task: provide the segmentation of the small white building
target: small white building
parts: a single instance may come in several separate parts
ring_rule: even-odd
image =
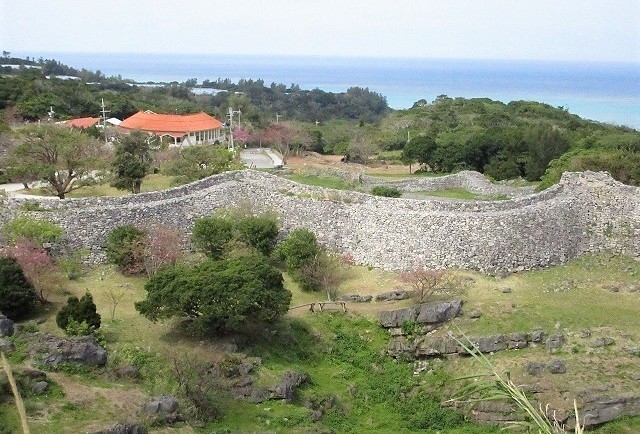
[[[223,124],[218,120],[203,112],[195,114],[181,115],[159,114],[149,111],[139,112],[124,120],[120,123],[119,127],[125,130],[139,130],[154,134],[162,138],[169,138],[169,146],[184,146],[206,144],[213,144],[217,141],[223,141]]]

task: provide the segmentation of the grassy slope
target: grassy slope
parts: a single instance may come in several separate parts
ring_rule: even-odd
[[[283,372],[292,368],[307,372],[313,377],[313,384],[303,389],[294,405],[271,401],[260,404],[226,401],[224,415],[220,421],[201,429],[184,426],[154,432],[312,432],[320,426],[340,432],[410,432],[421,423],[414,415],[433,415],[429,402],[412,401],[412,391],[421,390],[424,396],[448,397],[453,389],[451,379],[478,369],[469,359],[454,359],[444,364],[436,361],[431,364],[433,373],[413,377],[410,365],[395,362],[381,355],[388,336],[374,323],[378,310],[407,306],[406,302],[352,304],[348,314],[312,314],[303,309],[295,311],[274,336],[236,339],[245,352],[262,358],[259,384],[276,384]],[[604,286],[618,284],[623,288],[640,280],[640,263],[626,258],[595,256],[574,261],[566,266],[514,275],[502,280],[463,272],[476,281],[461,294],[466,301],[465,311],[480,310],[484,315],[476,321],[463,316],[452,323],[469,335],[486,335],[500,332],[529,331],[539,326],[550,333],[558,327],[568,337],[568,344],[556,355],[567,361],[568,373],[560,377],[548,375],[535,380],[522,373],[522,366],[529,360],[547,361],[551,356],[541,348],[498,353],[490,358],[501,369],[510,370],[517,382],[528,383],[534,380],[551,389],[557,388],[560,378],[565,394],[543,393],[541,400],[555,404],[571,399],[581,386],[606,383],[613,391],[634,390],[628,376],[638,372],[640,359],[627,355],[623,348],[640,341],[636,309],[640,293],[610,292]],[[223,341],[186,335],[173,321],[152,323],[138,315],[132,303],[144,297],[144,278],[125,278],[109,267],[99,267],[81,280],[69,283],[67,292],[80,295],[89,288],[104,319],[102,329],[108,345],[111,366],[134,361],[141,367],[145,378],[141,383],[117,379],[107,372],[68,371],[49,374],[57,384],[47,396],[26,398],[33,433],[81,432],[121,420],[136,420],[138,408],[150,397],[163,393],[176,393],[177,387],[170,377],[171,359],[190,356],[213,359],[220,357]],[[341,288],[342,293],[375,294],[401,286],[393,274],[355,266]],[[326,397],[334,394],[344,411],[328,411],[320,425],[312,423],[303,403],[311,397]],[[53,304],[41,312],[44,321],[38,328],[57,333],[53,314],[64,301],[66,294],[49,295]],[[637,418],[603,428],[603,433],[636,432],[640,425]],[[293,305],[322,300],[322,295],[301,293],[288,278],[286,284],[294,292]],[[611,348],[593,349],[588,345],[594,338],[607,335],[615,338],[616,344]],[[0,419],[9,426],[17,421],[10,403],[0,404]],[[110,294],[124,294],[112,320]],[[444,432],[493,432],[468,426]],[[577,337],[577,332],[589,328],[593,337],[586,340]],[[513,288],[510,294],[502,293],[503,286]]]

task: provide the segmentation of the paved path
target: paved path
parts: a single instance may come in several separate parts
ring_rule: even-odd
[[[246,149],[241,151],[241,161],[246,167],[253,168],[274,168],[282,166],[282,161],[278,155],[270,149],[266,148],[260,149]]]
[[[7,194],[8,197],[15,198],[21,198],[42,199],[46,200],[53,199],[58,199],[58,196],[45,196],[31,195],[17,192],[24,189],[24,185],[21,183],[10,183],[8,184],[0,184],[0,190],[4,190]],[[33,182],[29,183],[31,188],[38,188],[46,184],[39,182]]]

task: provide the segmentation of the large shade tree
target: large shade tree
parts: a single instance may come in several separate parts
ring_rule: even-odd
[[[91,171],[101,168],[104,161],[104,150],[102,144],[98,141],[77,130],[53,125],[34,125],[24,128],[19,134],[19,144],[10,151],[7,163],[7,170],[10,177],[22,178],[31,177],[42,180],[47,183],[53,188],[60,199],[64,199],[66,194],[83,186],[94,183],[95,179],[91,175]]]

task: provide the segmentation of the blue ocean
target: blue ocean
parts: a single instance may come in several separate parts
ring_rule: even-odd
[[[262,79],[268,85],[272,83],[297,84],[303,89],[319,88],[326,91],[341,92],[353,86],[366,87],[385,96],[390,106],[396,109],[410,108],[417,100],[424,99],[430,102],[442,94],[452,97],[485,97],[506,102],[517,100],[537,101],[563,108],[586,119],[640,128],[640,63],[608,63],[562,62],[428,59],[255,56],[176,54],[146,54],[44,53],[16,53],[24,56],[53,58],[74,67],[100,71],[107,76],[117,75],[140,82],[182,82],[195,77],[199,83],[206,79],[228,78],[235,82],[240,79]]]

